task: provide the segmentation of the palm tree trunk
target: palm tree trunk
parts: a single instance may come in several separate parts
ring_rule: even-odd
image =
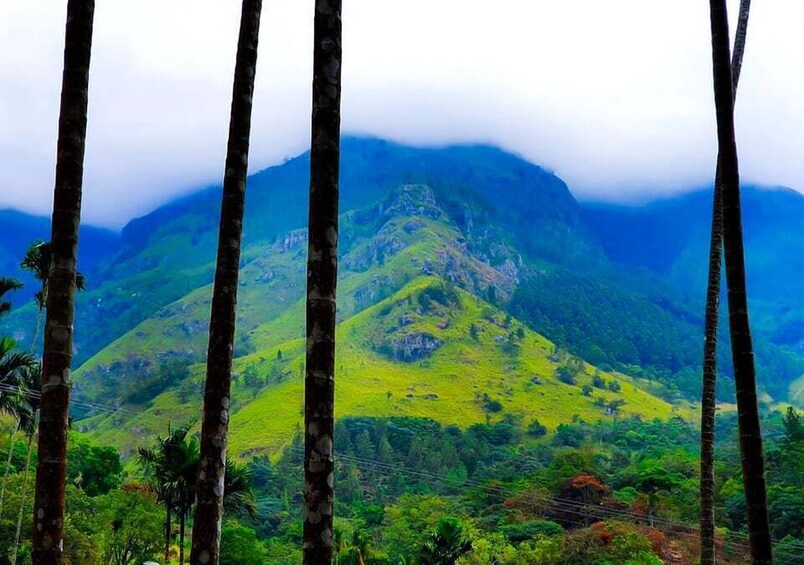
[[[179,519],[180,521],[180,529],[179,533],[180,537],[179,552],[179,565],[184,565],[184,550],[185,534],[186,516],[187,514],[184,508],[184,503],[182,503],[182,508]]]
[[[24,514],[25,502],[28,492],[29,477],[28,477],[33,446],[34,433],[31,433],[28,438],[28,446],[27,455],[24,473],[23,486],[21,501],[18,513],[14,549],[11,558],[11,565],[16,565],[17,557],[20,544],[22,523]]]
[[[341,0],[318,0],[315,6],[313,92],[307,288],[307,335],[305,393],[305,469],[303,548],[303,564],[308,565],[327,565],[333,562],[333,538],[334,462],[333,457],[336,294],[338,262],[338,214],[339,190],[341,72],[342,42]]]
[[[31,346],[30,354],[35,354],[40,330],[43,311],[42,307],[37,307],[37,315],[35,325],[35,331],[33,335]]]
[[[207,563],[215,565],[219,562],[220,527],[223,511],[223,491],[230,406],[231,373],[236,321],[236,307],[243,222],[253,95],[256,71],[259,29],[262,0],[243,0],[235,70],[225,175],[224,179],[216,274],[212,301],[203,417],[201,437],[199,472],[197,480],[197,505],[193,526],[191,563]]]
[[[745,265],[741,215],[739,170],[734,127],[734,92],[730,53],[726,0],[710,0],[714,85],[718,132],[719,161],[722,183],[723,239],[729,312],[729,322],[737,400],[741,455],[749,534],[753,562],[757,565],[772,564],[772,547],[767,510],[762,439],[758,408],[753,348],[749,323],[745,276]]]
[[[166,564],[169,563],[170,553],[170,549],[172,529],[171,516],[172,506],[169,501],[166,501],[165,535],[165,539],[164,560]]]
[[[76,289],[76,260],[82,191],[83,165],[86,136],[89,72],[94,9],[94,0],[68,0],[64,60],[51,239],[52,253],[45,326],[39,436],[39,454],[36,478],[32,560],[34,565],[59,563],[62,555],[65,495],[66,455],[71,363],[73,350],[74,299]]]
[[[718,164],[715,178],[709,260],[709,267],[706,300],[704,354],[702,388],[701,421],[701,469],[700,490],[701,508],[700,515],[701,565],[714,565],[716,560],[715,547],[715,521],[714,510],[715,488],[714,461],[717,364],[717,346],[719,315],[719,303],[721,288],[721,270],[723,249],[722,204],[722,181],[720,168]],[[750,6],[750,0],[742,0],[732,63],[733,97],[735,101],[744,52]]]
[[[715,524],[714,509],[715,487],[714,464],[715,419],[716,407],[717,343],[722,250],[722,190],[719,166],[714,191],[712,223],[710,241],[709,268],[706,303],[701,415],[701,461],[700,496],[701,502],[700,517],[701,565],[715,565]]]
[[[14,444],[19,427],[15,426],[11,436],[6,464],[4,471],[2,482],[2,486],[0,488],[0,519],[2,515],[4,505],[5,493],[14,449]]]

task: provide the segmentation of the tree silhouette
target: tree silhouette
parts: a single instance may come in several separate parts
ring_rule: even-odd
[[[758,408],[753,347],[749,322],[746,290],[745,259],[742,224],[739,169],[734,126],[734,94],[729,39],[726,0],[710,0],[714,88],[718,135],[719,161],[722,183],[723,238],[729,313],[730,334],[735,378],[741,456],[750,543],[753,562],[758,565],[772,564],[772,548],[768,516],[764,468],[764,458]]]
[[[95,0],[69,0],[67,6],[64,59],[51,238],[51,265],[48,283],[39,433],[39,446],[33,522],[32,560],[34,565],[61,563],[63,547],[67,437],[69,410],[70,379],[73,350],[74,300],[76,288],[76,262],[80,216],[87,117],[89,72]]]
[[[259,29],[262,0],[243,0],[233,88],[228,146],[223,187],[216,271],[211,310],[201,441],[199,474],[197,478],[197,509],[193,526],[191,562],[217,565],[220,558],[220,524],[224,508],[221,486],[225,482],[229,415],[231,408],[231,377],[235,335],[237,294],[245,199],[252,106],[256,70]]]
[[[714,456],[717,370],[717,347],[719,316],[719,304],[721,288],[721,270],[723,253],[722,180],[720,168],[718,163],[715,178],[709,259],[705,314],[704,346],[701,413],[701,452],[700,511],[701,565],[715,565],[715,534],[714,501],[715,497]],[[734,96],[735,100],[744,53],[750,7],[750,0],[741,0],[740,11],[733,55],[731,64]]]
[[[313,78],[310,195],[308,229],[307,297],[306,302],[306,363],[304,420],[305,424],[303,558],[304,565],[330,565],[333,558],[333,540],[334,464],[333,459],[336,298],[338,263],[338,215],[339,193],[341,72],[342,41],[341,0],[318,0],[315,5],[313,65]]]

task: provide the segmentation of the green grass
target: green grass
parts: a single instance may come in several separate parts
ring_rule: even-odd
[[[354,415],[381,417],[400,416],[423,417],[463,427],[486,421],[487,413],[480,398],[485,393],[502,404],[503,411],[489,416],[494,421],[509,413],[527,423],[536,418],[552,431],[559,423],[571,421],[576,416],[591,422],[608,417],[594,402],[593,398],[582,396],[581,386],[592,382],[593,368],[587,365],[576,386],[561,383],[554,375],[558,364],[548,358],[554,349],[553,344],[513,320],[512,327],[523,327],[524,337],[517,353],[508,353],[495,341],[497,336],[506,336],[510,330],[502,327],[505,316],[466,292],[459,291],[460,307],[445,309],[442,316],[422,316],[404,329],[409,332],[428,331],[445,343],[431,358],[410,364],[391,360],[373,351],[370,336],[384,322],[408,308],[407,298],[432,285],[440,284],[436,279],[421,277],[392,297],[340,324],[338,336],[336,415],[342,417]],[[289,441],[301,423],[303,391],[302,379],[296,376],[286,382],[266,388],[259,396],[234,415],[231,426],[231,449],[235,453],[275,452]],[[620,393],[595,389],[593,395],[610,400],[621,397],[626,403],[619,412],[623,415],[637,414],[663,418],[670,417],[675,410],[673,406],[644,392],[623,376],[601,373],[604,379],[621,383]],[[302,342],[296,342],[282,348],[284,352],[302,355]],[[471,323],[481,328],[478,342],[468,336]],[[537,377],[542,384],[533,384],[533,377]],[[445,319],[449,327],[440,328]]]
[[[582,386],[591,385],[595,369],[585,363],[573,386],[556,379],[556,369],[571,358],[541,336],[478,297],[491,285],[504,295],[514,288],[510,278],[468,250],[460,230],[427,199],[427,189],[409,186],[383,211],[348,212],[342,220],[345,231],[338,294],[337,416],[422,417],[464,427],[513,415],[526,425],[536,418],[550,430],[577,417],[590,421],[613,417],[594,402],[622,399],[621,415],[639,414],[651,417],[668,417],[681,410],[651,395],[625,375],[601,374],[605,380],[619,382],[620,391],[594,388],[591,395],[582,395]],[[239,295],[237,347],[235,351],[231,451],[243,457],[257,453],[276,454],[300,429],[302,418],[304,342],[304,297],[306,236],[299,230],[271,244],[254,243],[245,248]],[[139,378],[145,370],[134,363],[138,358],[153,364],[166,355],[184,354],[200,362],[205,356],[211,289],[210,285],[197,289],[165,307],[90,359],[76,373],[77,388],[82,397],[110,404],[121,386]],[[204,365],[193,365],[190,376],[143,405],[128,405],[115,415],[101,414],[80,421],[79,426],[102,440],[119,446],[125,456],[172,423],[182,424],[201,415]],[[431,356],[412,362],[399,361],[388,353],[395,341],[425,334],[442,344]],[[500,403],[501,411],[489,412],[489,406]]]
[[[439,266],[445,255],[463,258],[459,271],[477,284],[504,286],[496,270],[476,259],[464,257],[459,247],[460,233],[448,224],[434,219],[417,218],[418,228],[414,233],[406,229],[411,218],[403,217],[386,220],[372,238],[354,238],[358,243],[351,248],[347,243],[342,261],[342,277],[339,283],[339,316],[346,318],[398,290],[421,273],[422,265],[427,261]],[[238,354],[261,350],[303,335],[303,309],[300,305],[304,295],[306,239],[302,232],[294,232],[287,237],[272,244],[252,244],[245,253],[238,296]],[[105,378],[109,373],[125,378],[138,378],[130,369],[134,361],[145,359],[147,364],[164,355],[181,354],[200,361],[206,352],[209,311],[213,285],[206,285],[191,292],[181,299],[166,306],[93,356],[76,371],[75,380],[85,397],[95,400],[106,399],[115,393],[113,380]],[[403,247],[379,261],[371,250],[390,241]],[[347,216],[344,223],[355,226],[351,231],[358,233],[366,229]]]
[[[507,321],[503,313],[466,292],[458,290],[459,304],[435,305],[423,312],[417,297],[427,289],[444,285],[438,278],[420,276],[392,296],[338,324],[338,352],[336,368],[336,417],[355,416],[389,417],[394,416],[424,417],[465,428],[473,424],[496,420],[510,414],[527,424],[536,418],[552,432],[560,423],[580,418],[590,422],[610,417],[594,403],[594,397],[625,400],[619,414],[666,418],[683,411],[643,391],[624,375],[600,373],[606,381],[618,381],[621,391],[594,389],[592,396],[583,396],[581,386],[591,384],[595,368],[585,364],[575,386],[562,383],[555,377],[557,367],[569,358],[562,353],[556,362],[554,345],[515,320]],[[239,358],[235,364],[234,409],[230,427],[230,451],[244,458],[261,453],[275,456],[302,428],[304,341],[298,337]],[[176,425],[196,417],[200,411],[203,370],[199,365],[187,381],[158,397],[131,419],[104,417],[83,422],[102,441],[114,442],[127,454],[153,434],[163,432],[169,419]],[[411,363],[397,361],[377,352],[377,340],[419,332],[428,332],[444,343],[431,357]],[[265,376],[273,364],[281,365],[284,376],[256,391],[245,386],[243,375],[248,367]],[[289,331],[289,319],[301,318],[301,303],[264,328],[274,335]],[[500,402],[502,410],[493,414],[486,411],[483,395]],[[512,350],[499,343],[521,327],[522,331]],[[391,332],[401,314],[412,318],[412,323]],[[469,335],[472,323],[479,329],[477,341]]]

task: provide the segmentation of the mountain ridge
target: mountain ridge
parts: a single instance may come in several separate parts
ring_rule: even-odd
[[[429,205],[415,199],[433,199],[441,216],[433,219],[432,233],[449,234],[451,253],[433,256],[431,263],[440,267],[447,257],[454,265],[469,257],[500,279],[489,288],[472,287],[468,273],[480,273],[480,267],[463,266],[451,274],[463,287],[503,309],[515,304],[530,327],[593,362],[606,363],[653,376],[658,368],[663,384],[677,380],[686,394],[694,394],[695,370],[676,375],[681,368],[698,362],[700,311],[695,301],[704,288],[699,269],[703,240],[687,232],[685,237],[697,244],[685,252],[694,268],[673,277],[645,260],[619,262],[612,254],[612,233],[633,246],[643,240],[618,219],[622,206],[604,216],[575,200],[565,183],[550,172],[499,149],[483,145],[421,149],[374,139],[344,138],[343,206],[346,222],[342,242],[345,269],[355,277],[383,279],[377,253],[387,254],[386,245],[402,242],[415,251],[422,241],[407,241],[409,233],[380,240],[384,206],[400,206],[408,216]],[[183,197],[129,224],[119,237],[120,247],[115,257],[89,280],[89,290],[78,297],[81,325],[77,327],[77,358],[84,371],[103,364],[107,369],[135,354],[154,355],[163,346],[197,360],[203,355],[217,231],[218,187]],[[267,301],[284,296],[288,303],[302,296],[304,266],[300,235],[306,219],[307,153],[250,177],[244,251],[241,329],[238,354],[248,355],[258,338],[253,320],[280,315],[283,307],[266,308]],[[772,395],[784,398],[786,383],[799,376],[795,348],[786,341],[778,346],[759,341],[758,358],[766,385],[779,381]],[[410,265],[392,285],[351,289],[370,305],[413,279]],[[786,304],[771,303],[762,317],[761,340],[767,340],[787,326],[773,327],[773,312]],[[683,362],[671,362],[651,334],[674,335],[667,349],[684,349]],[[24,338],[33,318],[31,307],[14,315],[15,334]],[[404,193],[406,187],[426,187],[405,204],[390,201]],[[624,312],[630,313],[620,323],[627,331],[611,334],[607,327]],[[797,336],[798,309],[787,312],[792,334]],[[293,261],[275,251],[293,240]],[[526,301],[512,302],[518,289],[532,290]],[[688,226],[658,204],[676,228]],[[706,207],[702,204],[695,221],[705,227]],[[356,295],[341,296],[342,304],[355,304]],[[577,304],[586,304],[581,316],[571,313]],[[578,324],[600,330],[590,337]],[[679,293],[679,279],[692,290]],[[656,366],[642,366],[646,359],[658,359]],[[649,317],[651,324],[634,322]],[[721,366],[729,370],[726,355]]]

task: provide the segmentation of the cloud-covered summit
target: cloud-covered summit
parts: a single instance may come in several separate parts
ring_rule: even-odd
[[[497,144],[558,172],[581,198],[610,200],[645,198],[711,182],[715,154],[708,7],[696,0],[661,3],[627,0],[607,4],[592,0],[551,1],[547,0],[410,0],[403,4],[382,0],[349,0],[344,7],[345,40],[343,129],[419,144],[483,141]],[[86,170],[85,219],[113,227],[181,193],[221,181],[240,3],[214,0],[117,0],[97,5]],[[0,15],[0,205],[46,214],[52,193],[65,5],[57,0],[1,3]],[[804,64],[799,56],[797,26],[804,18],[804,3],[794,0],[754,5],[738,106],[738,139],[744,179],[804,188],[804,166],[798,154],[804,142]],[[304,151],[309,137],[312,2],[277,0],[265,3],[255,104],[252,171]]]

